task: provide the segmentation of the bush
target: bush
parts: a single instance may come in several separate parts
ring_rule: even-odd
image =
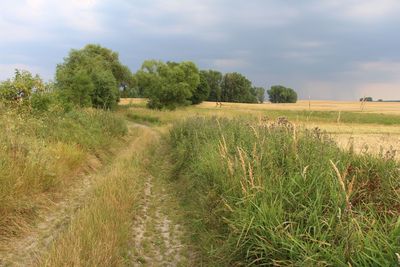
[[[34,112],[47,112],[52,102],[54,102],[54,97],[52,94],[48,93],[33,93],[30,99],[30,103],[31,107]]]
[[[14,77],[0,83],[0,100],[6,103],[11,104],[15,104],[19,102],[21,103],[25,101],[30,97],[32,93],[36,92],[40,93],[45,90],[45,85],[42,80],[38,75],[33,76],[29,71],[21,70],[16,69]]]
[[[277,86],[272,86],[270,90],[267,90],[268,96],[269,94],[269,99],[271,103],[296,103],[297,101],[297,94],[293,89],[284,87],[285,86],[275,85]]]

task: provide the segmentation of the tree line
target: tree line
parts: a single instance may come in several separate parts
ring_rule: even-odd
[[[165,62],[147,59],[136,73],[132,73],[129,68],[120,62],[118,53],[98,45],[90,44],[79,50],[72,49],[62,63],[57,65],[54,83],[44,83],[39,76],[32,76],[29,72],[17,70],[14,78],[0,83],[0,98],[9,103],[18,102],[25,102],[29,98],[30,104],[39,109],[46,109],[50,102],[56,100],[67,106],[92,107],[107,109],[113,109],[117,104],[120,97],[148,97],[148,107],[155,109],[174,109],[179,106],[198,104],[204,101],[247,103],[264,103],[266,90],[262,87],[253,86],[252,82],[242,74],[235,72],[224,74],[215,70],[199,70],[194,63],[189,61],[179,62]],[[273,86],[268,92],[270,101],[275,103],[284,102],[297,102],[297,95],[292,89],[281,86]],[[53,92],[52,96],[44,93]]]

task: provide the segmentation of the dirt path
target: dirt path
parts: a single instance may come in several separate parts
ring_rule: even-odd
[[[132,226],[132,235],[131,266],[190,266],[193,261],[194,255],[193,251],[188,242],[189,238],[188,233],[184,226],[184,215],[173,190],[167,182],[161,178],[154,177],[148,172],[145,178],[145,184],[140,205],[140,210],[136,217]]]
[[[132,223],[132,240],[130,250],[130,258],[128,266],[187,266],[190,261],[191,256],[187,240],[187,233],[181,223],[183,217],[181,209],[176,199],[169,189],[167,184],[161,179],[154,178],[148,171],[142,178],[144,185],[139,211],[134,216]],[[0,266],[31,266],[36,265],[58,237],[62,234],[91,194],[94,185],[101,175],[93,174],[91,175],[82,175],[72,187],[64,194],[64,198],[45,210],[41,211],[38,222],[34,228],[23,236],[9,240],[4,246],[0,247]],[[120,151],[113,161],[107,166],[102,167],[102,169],[112,168],[119,165],[113,163],[134,154],[139,153],[148,147],[149,143],[141,141],[141,137],[133,134],[135,128],[141,128],[140,135],[152,135],[152,141],[158,141],[159,135],[156,131],[146,126],[135,124],[130,124],[130,144]],[[148,157],[144,157],[144,161],[148,161]]]

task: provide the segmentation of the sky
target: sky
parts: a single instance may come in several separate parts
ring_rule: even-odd
[[[301,99],[354,100],[370,95],[376,99],[400,99],[400,0],[190,0],[71,0],[67,1],[53,0],[2,0],[0,4],[0,81],[11,77],[15,68],[28,70],[38,74],[46,80],[53,79],[57,63],[61,63],[71,49],[79,49],[90,43],[99,44],[118,52],[122,63],[130,67],[134,73],[146,59],[178,61],[192,60],[202,69],[214,69],[223,72],[240,72],[250,79],[254,85],[268,88],[272,85],[280,84],[295,89]]]

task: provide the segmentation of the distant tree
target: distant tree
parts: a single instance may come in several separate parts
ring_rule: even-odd
[[[37,92],[41,92],[45,90],[45,85],[41,78],[37,75],[33,76],[29,71],[16,69],[14,77],[0,83],[0,99],[10,103],[18,101],[24,101],[29,99],[32,93]]]
[[[297,94],[293,89],[284,87],[284,86],[279,85],[275,85],[270,88],[267,92],[268,93],[270,102],[275,103],[296,103],[297,101]]]
[[[253,103],[257,103],[258,101],[253,87],[251,82],[247,78],[241,74],[236,72],[232,72],[234,73],[229,73],[225,74],[223,78],[221,87],[222,91],[221,96],[221,101],[226,102],[234,102]]]
[[[223,76],[222,73],[214,70],[203,70],[199,73],[201,73],[205,79],[207,83],[210,90],[209,96],[208,97],[208,101],[215,101],[213,102],[221,101],[221,85]]]
[[[56,74],[56,88],[61,91],[60,95],[64,97],[64,100],[69,101],[80,106],[90,106],[107,109],[112,108],[116,105],[119,100],[119,92],[120,88],[129,88],[132,84],[132,75],[128,67],[124,66],[119,60],[118,54],[109,49],[96,45],[90,44],[79,50],[71,50],[68,56],[64,60],[62,64],[57,65]]]
[[[191,103],[191,99],[196,89],[200,82],[199,72],[196,66],[193,62],[180,62],[182,63],[170,62],[164,63],[160,61],[149,60],[144,62],[141,68],[137,73],[136,76],[138,80],[138,89],[149,99],[148,104],[149,108],[160,109],[166,108],[169,109],[174,109],[178,106],[187,105]]]
[[[371,97],[362,97],[364,98],[360,98],[360,102],[372,102],[373,100],[373,98]]]
[[[210,93],[210,89],[205,72],[201,71],[200,74],[200,82],[193,93],[192,97],[191,98],[192,104],[198,104],[208,99]]]
[[[257,100],[259,103],[263,103],[265,100],[265,88],[261,87],[253,87],[253,90],[256,96]]]

